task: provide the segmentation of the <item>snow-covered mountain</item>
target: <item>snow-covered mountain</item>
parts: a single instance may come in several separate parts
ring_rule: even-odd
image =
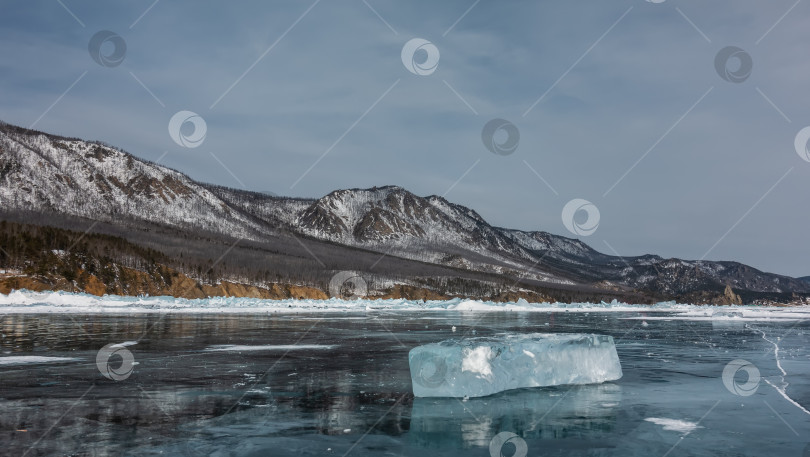
[[[177,171],[142,160],[116,148],[97,142],[90,142],[40,133],[2,123],[0,127],[0,199],[5,209],[17,209],[60,213],[107,222],[113,222],[130,219],[147,221],[183,228],[201,228],[236,236],[249,237],[261,232],[263,228],[239,212],[234,212],[231,207],[206,188]]]
[[[529,278],[551,284],[570,285],[583,284],[652,291],[661,296],[674,296],[707,290],[718,291],[729,285],[736,290],[773,293],[810,292],[810,282],[763,272],[735,262],[686,261],[655,256],[619,257],[598,253],[582,241],[538,231],[530,232],[493,227],[473,210],[436,196],[420,197],[398,186],[337,190],[319,199],[284,198],[195,182],[182,173],[135,157],[105,144],[47,134],[0,123],[0,201],[5,211],[19,210],[80,217],[121,225],[153,224],[185,230],[197,230],[264,243],[283,232],[418,261],[512,277]]]
[[[505,269],[524,269],[536,261],[536,256],[515,243],[499,229],[491,226],[473,210],[450,202],[439,196],[419,197],[400,187],[386,186],[367,189],[337,190],[313,202],[299,201],[298,211],[284,211],[279,216],[288,226],[310,236],[343,244],[371,249],[402,257],[429,262],[502,273]],[[564,281],[565,279],[538,272],[532,274],[538,279]]]

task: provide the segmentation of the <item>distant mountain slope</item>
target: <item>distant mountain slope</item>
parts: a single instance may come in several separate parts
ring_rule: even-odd
[[[473,210],[436,196],[419,197],[398,186],[337,190],[319,199],[283,198],[195,182],[180,172],[140,159],[109,145],[47,134],[0,123],[0,199],[3,209],[81,217],[137,229],[150,224],[186,231],[199,231],[271,245],[280,237],[315,239],[344,246],[446,267],[564,286],[593,286],[607,290],[639,290],[661,298],[690,297],[707,293],[721,296],[727,285],[742,293],[810,293],[810,281],[763,272],[735,262],[686,261],[655,256],[619,257],[599,253],[581,241],[540,231],[530,232],[493,227]]]
[[[236,236],[251,236],[263,229],[241,214],[236,212],[206,188],[178,172],[137,158],[125,152],[103,144],[39,133],[5,124],[0,126],[0,198],[7,207],[62,213],[104,221],[114,221],[120,218],[129,218],[166,224],[178,227],[203,228]]]
[[[453,204],[439,196],[419,197],[396,185],[377,188],[338,190],[310,203],[307,207],[297,212],[285,212],[284,220],[291,227],[311,236],[353,246],[363,247],[423,261],[463,267],[486,271],[502,272],[508,269],[525,268],[539,260],[534,255],[509,239],[501,230],[491,226],[473,210]],[[571,282],[561,277],[535,272],[537,278],[549,281]]]

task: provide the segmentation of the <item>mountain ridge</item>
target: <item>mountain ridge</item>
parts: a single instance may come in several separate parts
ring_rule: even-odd
[[[810,281],[761,271],[738,262],[668,259],[652,254],[629,257],[612,256],[597,251],[583,241],[541,231],[528,231],[492,226],[473,209],[450,202],[439,195],[420,197],[397,185],[336,190],[319,198],[280,197],[198,182],[178,171],[137,157],[107,144],[39,132],[0,122],[0,197],[5,211],[23,211],[80,218],[137,228],[150,223],[180,231],[205,231],[232,238],[271,245],[283,237],[309,239],[422,263],[544,284],[591,287],[617,291],[639,291],[661,299],[707,295],[722,297],[728,285],[750,299],[763,294],[810,293]]]

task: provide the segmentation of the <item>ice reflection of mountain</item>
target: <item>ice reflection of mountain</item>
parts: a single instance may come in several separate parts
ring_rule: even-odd
[[[602,384],[541,389],[526,389],[511,391],[488,397],[470,399],[466,401],[453,398],[415,398],[413,406],[408,438],[419,447],[440,448],[465,448],[487,446],[494,435],[504,431],[510,431],[526,439],[542,439],[573,438],[586,435],[591,439],[603,432],[608,433],[615,425],[615,415],[622,398],[621,386],[614,384]]]
[[[592,443],[607,439],[616,431],[618,411],[622,400],[621,386],[614,384],[580,386],[519,390],[466,401],[452,398],[414,398],[412,406],[408,407],[409,397],[396,404],[397,399],[380,397],[370,403],[359,401],[359,397],[327,395],[327,403],[314,408],[320,410],[308,418],[294,413],[277,402],[272,402],[265,407],[243,410],[221,417],[199,421],[183,426],[177,440],[137,455],[264,455],[283,456],[320,455],[343,455],[348,452],[359,455],[422,455],[461,456],[487,449],[492,437],[503,431],[516,433],[534,446],[543,441]]]

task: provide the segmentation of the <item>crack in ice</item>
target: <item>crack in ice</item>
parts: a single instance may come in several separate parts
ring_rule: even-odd
[[[780,349],[777,343],[769,339],[764,331],[751,327],[755,331],[761,333],[763,339],[774,346],[774,355],[777,366],[781,373],[782,373],[780,386],[776,385],[769,380],[763,377],[762,379],[779,393],[782,397],[795,406],[800,409],[806,414],[810,415],[810,411],[806,409],[800,404],[793,399],[786,393],[786,388],[790,385],[785,379],[787,373],[782,366],[779,357],[779,353]]]

